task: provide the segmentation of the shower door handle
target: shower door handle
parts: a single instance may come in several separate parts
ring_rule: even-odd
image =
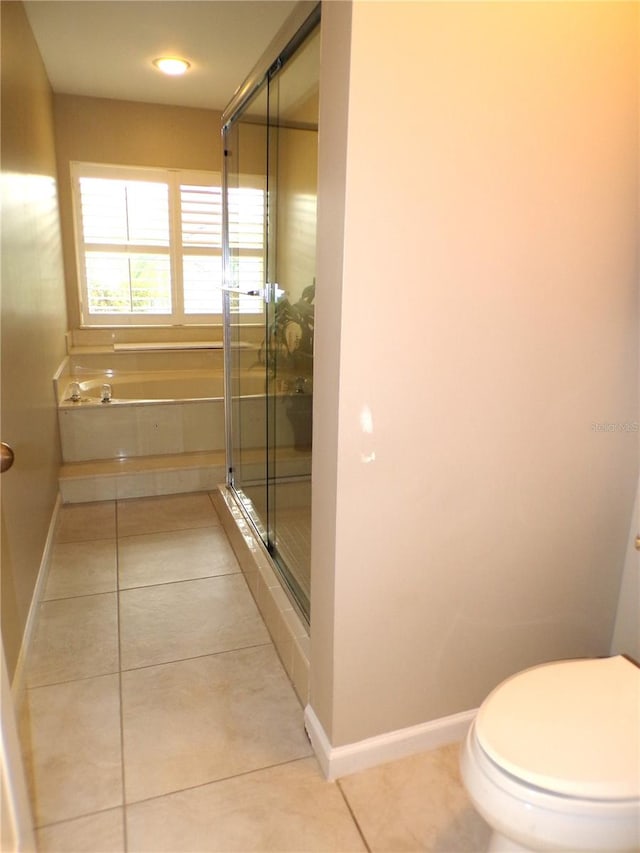
[[[245,296],[263,296],[264,290],[260,288],[260,289],[243,290],[238,287],[234,286],[225,286],[221,287],[222,292],[227,292]]]
[[[15,455],[11,447],[7,444],[3,442],[0,442],[0,473],[3,473],[11,468],[15,459]]]
[[[285,291],[276,283],[267,282],[264,288],[253,289],[245,292],[245,295],[251,296],[262,297],[266,303],[272,302],[276,302],[278,298],[285,294]]]
[[[265,286],[248,290],[243,290],[235,286],[225,285],[220,289],[224,292],[234,293],[242,296],[259,297],[264,299],[265,303],[275,302],[287,292],[276,283],[267,282]]]
[[[264,298],[267,302],[269,291],[268,284],[266,288],[257,288],[246,290],[241,289],[240,287],[232,286],[222,286],[221,291],[243,296],[247,296]]]
[[[284,295],[286,291],[280,287],[277,282],[267,282],[264,293],[265,302],[271,302],[276,303],[278,299]]]

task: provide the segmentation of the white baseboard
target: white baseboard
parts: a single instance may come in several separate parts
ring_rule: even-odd
[[[51,518],[35,586],[23,634],[22,641],[11,686],[12,695],[16,709],[19,709],[24,695],[26,663],[33,638],[38,609],[44,592],[49,570],[51,558],[51,552],[54,542],[58,515],[63,502],[61,496],[58,492]]]
[[[331,780],[391,761],[421,752],[429,751],[463,739],[469,726],[477,713],[477,708],[400,730],[393,731],[357,742],[337,747],[332,747],[322,726],[311,706],[305,707],[305,725],[317,758],[327,779]]]

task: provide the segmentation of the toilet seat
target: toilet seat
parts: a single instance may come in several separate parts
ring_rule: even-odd
[[[565,661],[541,665],[515,675],[498,686],[482,704],[475,721],[475,736],[484,753],[500,768],[525,783],[548,792],[574,798],[605,801],[638,800],[640,796],[640,669],[621,655],[604,659]]]
[[[491,842],[488,849],[492,851],[572,851],[588,851],[592,853],[638,853],[640,849],[640,813],[638,799],[610,800],[596,800],[564,796],[527,784],[501,769],[484,751],[477,740],[474,721],[470,728],[461,751],[461,772],[467,793],[478,812],[482,815],[493,831]]]

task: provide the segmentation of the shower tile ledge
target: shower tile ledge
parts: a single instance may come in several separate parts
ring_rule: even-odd
[[[211,492],[212,499],[230,541],[248,585],[267,627],[286,672],[303,707],[308,704],[310,647],[309,630],[282,591],[282,587],[273,569],[270,557],[244,517],[228,487],[224,483]]]

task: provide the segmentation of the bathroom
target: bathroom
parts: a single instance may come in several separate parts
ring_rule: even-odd
[[[593,425],[637,423],[637,146],[637,12],[634,4],[509,4],[407,4],[393,14],[390,4],[345,4],[327,4],[323,20],[319,228],[316,308],[312,565],[311,704],[334,751],[471,710],[505,675],[545,659],[609,653],[611,642],[637,483],[638,436],[631,430],[598,430]],[[3,327],[3,347],[22,368],[20,376],[3,377],[3,440],[30,448],[35,461],[3,479],[3,580],[18,603],[15,631],[2,629],[6,656],[15,660],[58,487],[55,413],[47,402],[51,376],[62,359],[67,320],[61,283],[51,284],[56,248],[29,219],[27,231],[10,231],[11,218],[4,222],[6,246],[28,232],[43,240],[44,264],[24,255],[3,279]],[[12,174],[41,175],[18,150],[2,169]],[[49,158],[46,123],[38,136],[39,155]],[[633,601],[633,578],[625,588],[625,602]],[[26,293],[11,282],[31,283]],[[39,297],[57,293],[55,304]]]

